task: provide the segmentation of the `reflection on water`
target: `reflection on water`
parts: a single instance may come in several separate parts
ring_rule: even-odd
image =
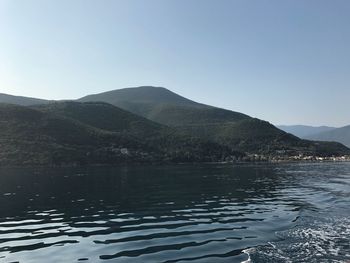
[[[350,203],[350,164],[338,164],[249,165],[245,166],[218,165],[113,167],[37,169],[0,169],[0,261],[11,262],[63,262],[244,262],[250,254],[251,262],[304,262],[313,262],[323,262],[340,262],[350,258],[349,239],[349,214],[347,209]],[[332,228],[332,222],[336,224],[339,228]],[[315,220],[322,214],[322,219]],[[309,246],[302,246],[307,241]]]

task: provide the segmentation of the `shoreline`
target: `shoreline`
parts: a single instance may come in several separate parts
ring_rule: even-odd
[[[13,168],[73,168],[96,167],[106,167],[129,166],[160,166],[175,165],[173,166],[182,165],[198,165],[202,164],[205,165],[218,164],[233,165],[256,164],[270,164],[305,163],[350,163],[350,158],[342,159],[321,159],[323,160],[315,159],[295,159],[291,158],[287,159],[281,159],[263,160],[256,160],[234,161],[228,161],[206,162],[152,162],[143,163],[141,162],[130,162],[110,164],[74,164],[52,165],[48,164],[32,165],[8,165],[0,166],[0,169]]]

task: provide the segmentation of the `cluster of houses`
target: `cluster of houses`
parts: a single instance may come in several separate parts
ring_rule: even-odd
[[[304,155],[302,154],[289,156],[282,154],[280,155],[268,156],[257,154],[250,154],[240,160],[236,160],[239,161],[262,162],[266,161],[267,162],[273,162],[294,161],[307,161],[324,162],[328,161],[337,162],[349,162],[350,160],[350,156],[345,155],[343,156],[332,156],[326,157],[310,155]]]

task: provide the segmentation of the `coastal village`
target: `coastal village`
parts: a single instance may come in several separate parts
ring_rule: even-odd
[[[303,155],[303,154],[287,156],[288,155],[275,155],[251,154],[247,154],[249,155],[239,158],[233,158],[233,162],[350,162],[350,155],[336,156],[325,156]]]

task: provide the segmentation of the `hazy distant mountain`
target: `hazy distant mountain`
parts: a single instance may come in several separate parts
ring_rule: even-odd
[[[274,153],[280,150],[286,150],[291,154],[295,154],[299,151],[316,153],[320,148],[323,152],[327,147],[323,148],[324,144],[318,144],[300,139],[277,128],[268,122],[253,118],[247,115],[241,113],[209,106],[192,101],[163,88],[146,86],[144,87],[121,89],[83,97],[78,101],[101,101],[109,103],[159,123],[173,127],[180,131],[225,145],[239,151],[254,153]],[[339,145],[332,149],[339,147],[343,147]]]
[[[323,132],[331,131],[332,130],[337,128],[333,127],[323,126],[316,127],[312,126],[300,125],[279,125],[278,128],[284,131],[292,134],[300,138],[304,138],[304,139],[310,136]]]
[[[309,136],[307,136],[308,139],[313,140],[326,141],[330,141],[339,142],[349,147],[350,147],[350,125],[341,128],[337,128],[329,131],[323,132]]]
[[[48,100],[39,99],[28,97],[16,96],[0,93],[0,103],[12,104],[26,106],[40,104],[45,104],[51,102]]]

